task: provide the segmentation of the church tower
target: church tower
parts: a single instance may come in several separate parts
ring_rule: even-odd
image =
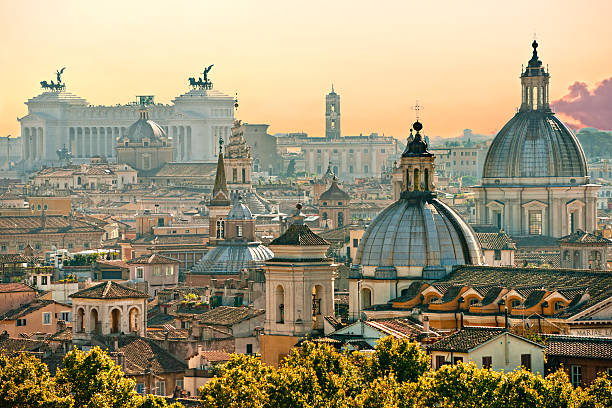
[[[215,182],[212,193],[211,200],[209,206],[209,242],[213,244],[225,238],[225,218],[231,208],[230,195],[227,186],[223,153],[223,139],[219,139],[219,151]]]
[[[263,336],[260,341],[262,360],[268,364],[277,365],[282,357],[301,339],[309,335],[322,332],[324,316],[334,315],[334,276],[337,265],[326,254],[330,243],[314,233],[304,223],[305,216],[301,211],[301,207],[299,203],[292,223],[285,233],[271,242],[269,246],[275,256],[266,262],[265,271],[266,293],[266,310]]]
[[[239,120],[235,120],[234,125],[231,130],[229,141],[225,149],[225,166],[228,179],[227,181],[230,192],[233,195],[239,192],[243,193],[252,189],[252,162],[251,149],[247,144],[244,135],[244,127]]]
[[[401,157],[400,166],[394,170],[393,179],[393,194],[395,200],[399,199],[401,193],[405,191],[414,192],[434,192],[435,156],[429,151],[427,143],[421,134],[422,125],[418,120],[413,124],[413,128],[416,132],[415,136],[410,129],[407,146]]]
[[[521,74],[522,96],[521,111],[533,110],[550,111],[549,98],[549,82],[550,74],[546,72],[542,66],[542,61],[539,60],[537,52],[538,43],[534,40],[532,44],[533,50],[532,58],[528,62],[527,68]]]
[[[325,113],[326,123],[326,138],[331,139],[337,139],[341,137],[340,122],[340,97],[334,90],[333,83],[332,88],[330,93],[326,95],[326,109]]]

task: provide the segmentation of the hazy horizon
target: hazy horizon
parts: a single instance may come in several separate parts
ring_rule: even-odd
[[[186,78],[199,75],[205,65],[215,64],[210,76],[218,90],[232,96],[237,91],[240,107],[235,116],[245,122],[270,124],[269,133],[305,132],[312,136],[324,136],[324,98],[332,83],[341,97],[341,126],[343,135],[379,133],[405,138],[414,119],[413,105],[418,98],[425,132],[431,136],[458,137],[466,127],[479,134],[493,134],[511,118],[520,102],[520,68],[530,59],[533,33],[537,31],[539,58],[551,68],[551,101],[563,99],[556,107],[567,124],[612,129],[612,80],[612,43],[612,25],[607,21],[612,12],[612,2],[594,1],[581,5],[571,1],[435,3],[395,1],[378,3],[313,1],[303,5],[277,1],[255,2],[121,2],[112,0],[102,3],[66,1],[51,4],[43,1],[0,4],[0,32],[4,38],[0,75],[0,136],[20,135],[17,118],[28,114],[24,102],[41,93],[39,81],[55,79],[55,70],[66,65],[63,77],[69,91],[84,98],[92,105],[112,105],[134,101],[136,95],[154,94],[157,103],[167,103],[189,89]]]

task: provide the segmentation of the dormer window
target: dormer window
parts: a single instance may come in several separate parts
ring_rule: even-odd
[[[469,303],[470,306],[474,306],[479,303],[479,299],[477,298],[472,298]]]
[[[521,305],[521,301],[516,299],[511,302],[511,306],[512,308],[516,308],[520,306]]]

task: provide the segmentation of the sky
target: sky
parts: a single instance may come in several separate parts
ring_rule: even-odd
[[[39,81],[55,79],[55,70],[66,65],[63,77],[69,90],[97,106],[133,102],[136,95],[154,94],[156,102],[167,103],[188,90],[187,78],[201,73],[204,66],[215,64],[209,75],[217,89],[231,96],[238,92],[239,106],[236,117],[248,123],[268,123],[271,133],[304,131],[313,136],[324,136],[324,101],[332,83],[341,97],[341,128],[344,135],[379,133],[405,139],[414,120],[414,101],[419,100],[425,132],[432,136],[452,137],[460,135],[465,127],[486,135],[498,131],[514,113],[520,102],[520,69],[531,57],[531,43],[536,32],[541,60],[551,68],[550,95],[562,117],[576,127],[589,126],[612,129],[612,78],[612,2],[608,1],[395,1],[254,1],[166,1],[81,1],[0,1],[0,136],[20,134],[17,118],[28,114],[24,102],[40,93]]]

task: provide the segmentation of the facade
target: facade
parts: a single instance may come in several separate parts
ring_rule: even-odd
[[[489,147],[484,143],[480,143],[472,146],[462,146],[439,148],[433,148],[429,150],[437,156],[437,171],[439,175],[443,177],[458,178],[469,176],[478,178],[482,178],[482,171],[487,153]]]
[[[141,292],[116,283],[112,281],[107,281],[82,290],[71,295],[72,300],[73,328],[73,340],[90,342],[92,335],[115,335],[131,333],[141,337],[146,336],[147,294]]]
[[[99,189],[113,190],[122,189],[128,185],[136,184],[138,181],[137,171],[126,164],[117,164],[102,163],[98,164],[83,164],[79,166],[51,167],[41,169],[34,174],[31,181],[32,185],[54,191],[88,189],[92,190]]]
[[[394,171],[392,180],[394,191],[401,192],[399,199],[381,212],[369,226],[361,239],[349,278],[349,312],[351,320],[359,318],[363,309],[367,309],[375,305],[386,304],[409,288],[413,280],[428,280],[444,278],[456,265],[472,264],[482,265],[484,260],[480,245],[470,226],[452,209],[436,198],[433,179],[435,158],[420,134],[423,125],[417,121],[413,126],[416,133],[402,155],[400,165]]]
[[[609,269],[608,264],[612,248],[612,240],[599,235],[589,233],[579,230],[558,240],[561,252],[561,267],[565,268],[584,269],[605,270]]]
[[[302,164],[296,164],[296,171],[304,171],[310,174],[322,175],[330,162],[333,172],[340,180],[347,181],[359,178],[378,178],[392,167],[393,161],[400,151],[400,145],[395,138],[388,136],[379,136],[376,132],[366,136],[342,136],[340,130],[340,96],[333,90],[326,97],[326,107],[325,111],[326,131],[325,137],[309,137],[303,133],[295,133],[277,137],[277,150],[279,154]]]
[[[139,111],[139,119],[129,127],[124,135],[117,140],[116,151],[118,164],[128,164],[139,172],[145,172],[161,168],[164,164],[173,161],[173,147],[164,130],[156,122],[149,120],[149,112],[146,106],[142,106]]]
[[[12,337],[18,337],[22,334],[37,333],[54,334],[57,330],[58,321],[67,322],[71,322],[71,307],[51,300],[36,299],[33,301],[16,307],[6,312],[0,316],[0,332],[6,331]]]
[[[280,360],[300,339],[314,332],[322,332],[324,327],[324,316],[334,315],[334,273],[337,266],[326,255],[329,243],[311,231],[304,223],[305,216],[301,213],[301,206],[299,203],[292,223],[285,233],[270,243],[270,248],[274,253],[274,257],[266,262],[265,270],[266,300],[264,333],[260,341],[262,361],[277,366]]]
[[[476,235],[481,245],[485,261],[485,265],[494,266],[514,266],[515,253],[516,249],[516,245],[509,235],[503,232],[477,232]]]
[[[330,188],[324,192],[319,197],[319,220],[321,228],[331,229],[340,228],[351,223],[350,196],[338,186],[338,179],[334,176]]]
[[[481,224],[492,224],[514,236],[544,235],[558,238],[572,233],[579,229],[592,233],[596,227],[596,210],[598,185],[591,184],[584,152],[578,140],[569,128],[554,115],[549,104],[549,73],[545,71],[537,54],[538,43],[534,41],[532,58],[521,75],[522,101],[520,109],[495,137],[488,152],[484,165],[481,184],[475,188],[477,222]]]
[[[149,298],[153,298],[159,291],[168,288],[172,288],[178,286],[179,266],[179,261],[162,255],[155,254],[151,255],[145,255],[132,259],[127,262],[130,268],[130,280],[137,282],[147,282]]]
[[[281,158],[277,151],[276,138],[268,133],[269,124],[254,124],[244,123],[244,136],[248,145],[251,146],[253,158],[253,172],[270,176],[279,175],[282,167]]]
[[[428,350],[432,357],[432,368],[437,369],[447,364],[467,363],[472,362],[479,368],[487,368],[497,371],[511,372],[522,367],[534,373],[544,374],[544,354],[545,346],[534,342],[510,332],[506,329],[486,327],[464,327],[459,331],[429,346]]]
[[[32,302],[37,295],[37,291],[32,287],[23,283],[0,283],[0,314],[4,313],[13,308]]]
[[[44,165],[56,165],[59,161],[56,151],[64,146],[72,153],[73,160],[86,159],[94,156],[117,157],[114,147],[117,139],[125,136],[128,127],[138,119],[139,104],[135,103],[111,106],[93,106],[83,98],[64,90],[45,92],[27,101],[28,115],[18,119],[21,125],[22,145],[22,155],[26,165],[35,168]],[[160,124],[172,142],[176,161],[214,161],[216,141],[220,138],[228,140],[233,121],[235,99],[216,90],[211,85],[210,89],[193,86],[190,91],[175,98],[170,105],[154,104],[151,96],[139,97],[140,101],[149,104],[151,118]]]

